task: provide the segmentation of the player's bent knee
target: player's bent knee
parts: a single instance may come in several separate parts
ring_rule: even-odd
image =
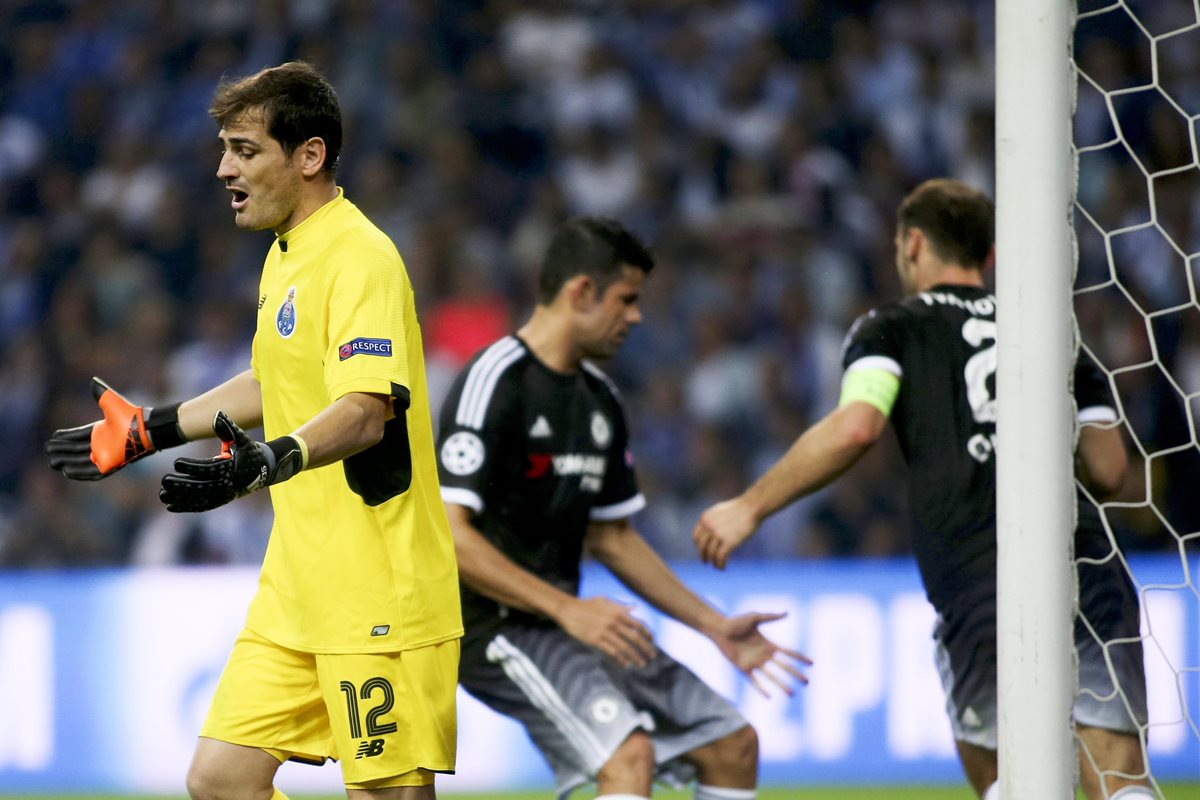
[[[186,789],[191,800],[224,800],[229,797],[230,786],[227,777],[219,771],[204,763],[193,762],[186,775]]]
[[[187,774],[186,787],[191,800],[272,800],[274,788],[269,784],[264,787],[248,787],[238,781],[228,773],[193,764]]]
[[[1076,731],[1079,741],[1080,782],[1088,798],[1119,797],[1139,798],[1155,796],[1148,787],[1144,758],[1140,739],[1133,734],[1077,724]]]
[[[722,771],[752,769],[757,767],[759,742],[756,730],[750,725],[746,725],[721,738],[692,752],[692,759],[702,771],[707,770]]]
[[[717,740],[690,751],[683,757],[696,767],[698,780],[704,785],[751,788],[757,783],[758,757],[758,734],[751,725],[746,725]]]
[[[192,761],[186,776],[186,789],[191,800],[223,800],[231,788],[226,773],[210,760],[198,756]]]
[[[757,766],[759,754],[759,739],[755,728],[749,724],[718,741],[731,766]]]
[[[186,787],[191,800],[272,800],[275,794],[273,778],[280,762],[276,757],[266,751],[200,738],[186,777]]]
[[[634,778],[650,780],[654,774],[655,759],[653,742],[647,734],[639,730],[631,733],[601,768],[597,776],[600,781],[613,780],[624,778]]]
[[[1081,767],[1089,768],[1092,760],[1100,770],[1107,773],[1118,773],[1135,778],[1144,775],[1145,765],[1140,738],[1132,734],[1083,725],[1076,725],[1076,732],[1079,739]]]

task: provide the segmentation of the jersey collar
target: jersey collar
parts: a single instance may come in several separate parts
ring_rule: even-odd
[[[976,293],[986,295],[992,292],[985,286],[977,286],[968,284],[956,283],[938,283],[926,290],[927,292]]]
[[[321,221],[335,213],[338,209],[350,203],[344,197],[344,189],[339,186],[335,197],[323,205],[298,225],[285,233],[277,236],[277,240],[282,250],[286,251],[300,244],[308,237],[310,232],[321,227]]]

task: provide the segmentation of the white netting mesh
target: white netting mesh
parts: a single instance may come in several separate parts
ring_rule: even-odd
[[[1155,758],[1197,752],[1200,735],[1200,664],[1197,653],[1197,555],[1200,551],[1200,453],[1197,448],[1196,416],[1200,408],[1200,309],[1196,289],[1200,250],[1200,161],[1197,157],[1197,120],[1200,116],[1200,8],[1194,0],[1080,1],[1074,39],[1074,61],[1078,78],[1074,138],[1079,167],[1075,227],[1079,252],[1075,299],[1082,348],[1092,354],[1108,375],[1132,455],[1125,486],[1117,497],[1100,504],[1114,552],[1133,578],[1140,597],[1150,722],[1142,731],[1142,744],[1153,770]],[[1139,556],[1149,551],[1178,555],[1152,564]]]

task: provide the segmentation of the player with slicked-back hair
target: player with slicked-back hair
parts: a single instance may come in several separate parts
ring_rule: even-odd
[[[246,115],[261,116],[267,135],[278,141],[285,155],[290,155],[309,138],[316,137],[323,141],[326,153],[322,171],[331,175],[336,172],[342,147],[342,121],[340,107],[332,86],[318,76],[313,68],[305,62],[288,62],[281,65],[238,80],[223,80],[217,87],[209,109],[210,116],[221,127]]]
[[[995,298],[985,286],[984,271],[993,263],[994,209],[988,196],[959,180],[935,179],[920,184],[899,204],[895,229],[896,265],[906,298],[877,307],[853,323],[843,349],[844,376],[839,406],[802,435],[783,457],[741,495],[708,508],[692,531],[701,558],[723,569],[732,551],[752,534],[768,515],[833,481],[853,465],[882,434],[890,419],[909,467],[914,551],[928,598],[939,615],[934,635],[954,738],[970,785],[984,800],[998,799],[996,629]],[[1075,541],[1081,621],[1076,624],[1080,689],[1073,707],[1082,785],[1089,798],[1152,798],[1137,731],[1146,723],[1146,694],[1136,594],[1119,561],[1110,557],[1109,541],[1090,503],[1082,503]],[[1127,460],[1109,388],[1094,364],[1082,356],[1075,367],[1074,385],[1081,426],[1076,462],[1080,478],[1100,497],[1119,490]]]
[[[47,446],[52,466],[69,478],[96,481],[134,460],[189,440],[217,436],[222,452],[212,459],[180,458],[162,481],[160,498],[171,512],[203,512],[269,486],[275,518],[255,597],[216,690],[186,780],[194,800],[282,800],[273,782],[281,762],[340,760],[348,795],[383,800],[432,800],[435,772],[453,772],[456,746],[455,690],[462,625],[453,543],[439,495],[420,335],[411,284],[393,243],[349,201],[334,181],[343,136],[338,101],[330,84],[307,63],[291,62],[218,86],[210,109],[223,150],[216,176],[227,186],[237,227],[276,233],[262,271],[251,363],[246,371],[194,399],[143,410],[95,379],[92,386],[105,418],[83,427],[55,432]],[[267,441],[254,441],[241,429],[262,425]]]
[[[566,222],[553,234],[541,271],[538,304],[524,327],[478,352],[455,381],[442,410],[439,454],[442,488],[460,562],[466,630],[460,679],[465,689],[490,707],[521,722],[556,774],[560,796],[589,781],[597,783],[599,800],[648,798],[654,778],[698,779],[698,800],[747,800],[754,797],[758,766],[756,734],[738,712],[692,673],[655,647],[651,634],[628,607],[604,597],[579,598],[580,561],[587,552],[651,605],[709,637],[758,686],[770,662],[803,681],[795,661],[805,657],[772,644],[757,627],[781,615],[753,614],[725,617],[687,589],[633,528],[629,518],[646,503],[637,486],[625,415],[615,386],[591,361],[611,357],[640,318],[638,298],[654,260],[644,246],[615,220],[585,217]]]
[[[994,210],[990,201],[979,192],[960,182],[947,179],[931,179],[906,196],[897,209],[896,221],[899,231],[921,230],[934,253],[944,262],[959,264],[970,269],[983,270],[992,258],[994,238]]]

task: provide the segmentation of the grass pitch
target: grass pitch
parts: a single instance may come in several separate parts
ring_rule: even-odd
[[[758,800],[974,800],[974,794],[964,785],[926,787],[835,787],[817,786],[786,788],[765,788],[759,791]],[[133,795],[21,795],[5,794],[0,789],[0,797],[24,800],[187,800],[183,795],[161,796]],[[525,792],[485,794],[439,793],[439,800],[553,800],[553,793],[547,790]],[[1161,786],[1167,800],[1200,800],[1200,783],[1168,783]],[[679,791],[659,790],[654,793],[655,800],[692,800],[691,790]],[[344,800],[344,795],[290,795],[295,800]],[[575,800],[588,800],[592,795],[581,790],[573,796]]]

